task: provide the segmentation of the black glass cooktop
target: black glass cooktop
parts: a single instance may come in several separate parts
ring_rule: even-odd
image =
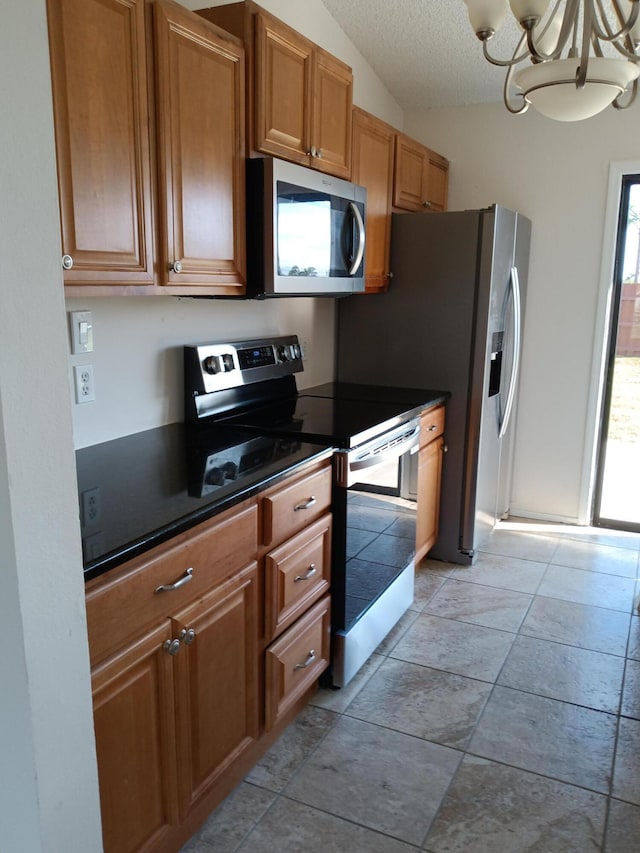
[[[283,400],[265,406],[259,407],[225,420],[225,424],[262,433],[285,435],[299,435],[301,439],[313,442],[326,442],[342,448],[356,447],[418,415],[424,406],[373,400],[367,401],[306,395],[302,391],[297,397]]]
[[[342,382],[330,382],[302,390],[300,393],[309,396],[380,403],[391,403],[395,405],[425,408],[444,401],[450,397],[449,392],[440,390],[396,387]]]

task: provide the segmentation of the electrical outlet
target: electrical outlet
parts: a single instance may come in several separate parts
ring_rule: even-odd
[[[80,365],[74,367],[75,392],[77,403],[83,403],[95,400],[95,392],[93,370],[92,365]]]
[[[82,539],[83,557],[86,562],[96,559],[103,555],[105,551],[105,537],[104,532],[98,531]]]
[[[81,493],[82,519],[82,526],[86,527],[99,521],[101,517],[101,496],[99,486],[91,489],[86,490]]]

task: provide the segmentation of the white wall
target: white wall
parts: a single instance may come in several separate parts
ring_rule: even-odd
[[[69,383],[72,388],[72,364],[93,364],[96,401],[73,406],[74,440],[76,449],[120,436],[183,420],[182,346],[186,344],[239,339],[267,334],[298,334],[305,350],[304,372],[297,375],[298,387],[302,388],[332,380],[333,374],[333,355],[334,301],[330,299],[299,298],[237,301],[158,297],[67,299],[67,311],[91,309],[94,328],[94,352],[70,357]]]
[[[331,299],[294,298],[259,301],[247,300],[210,300],[164,297],[141,297],[67,299],[67,310],[92,310],[94,326],[94,353],[69,357],[69,388],[73,395],[72,365],[93,364],[97,400],[73,407],[74,444],[78,448],[183,419],[182,359],[180,347],[184,344],[274,333],[299,335],[305,349],[305,371],[296,378],[300,388],[332,380],[334,370],[334,330],[335,302]],[[262,6],[352,66],[354,70],[354,101],[398,127],[402,126],[401,110],[319,0],[264,0]],[[192,9],[203,8],[203,0],[184,0],[183,5]]]
[[[59,236],[45,8],[45,0],[26,0],[3,5],[0,33],[0,153],[0,252],[4,260],[0,291],[0,617],[4,642],[0,664],[0,849],[5,853],[59,853],[63,851],[93,853],[102,850],[84,606],[84,588],[67,372],[67,356],[59,249]]]
[[[594,439],[589,410],[594,350],[602,346],[594,332],[599,295],[604,222],[609,166],[611,161],[637,159],[640,122],[639,106],[622,113],[611,109],[583,123],[555,123],[533,112],[513,117],[500,104],[471,107],[431,110],[406,116],[405,129],[451,159],[450,202],[451,209],[473,208],[497,202],[521,211],[533,221],[532,245],[516,446],[512,512],[519,515],[586,522],[581,496],[585,452]]]

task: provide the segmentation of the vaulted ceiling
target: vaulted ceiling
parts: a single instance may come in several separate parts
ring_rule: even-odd
[[[482,46],[471,29],[464,0],[323,0],[325,6],[356,46],[403,109],[451,106],[501,101],[505,72],[489,64],[482,56]],[[502,28],[492,41],[492,50],[502,58],[510,58],[518,38],[518,26],[510,15]]]

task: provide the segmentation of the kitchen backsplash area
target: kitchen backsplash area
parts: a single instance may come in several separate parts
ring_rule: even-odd
[[[69,379],[73,400],[73,366],[92,365],[96,400],[73,405],[74,447],[80,448],[166,424],[183,420],[182,346],[204,341],[242,339],[272,334],[297,334],[305,350],[304,371],[298,375],[298,386],[302,388],[331,381],[334,370],[334,300],[307,297],[273,300],[231,300],[161,297],[153,300],[133,297],[66,299],[66,311],[92,311],[93,352],[69,356]]]

